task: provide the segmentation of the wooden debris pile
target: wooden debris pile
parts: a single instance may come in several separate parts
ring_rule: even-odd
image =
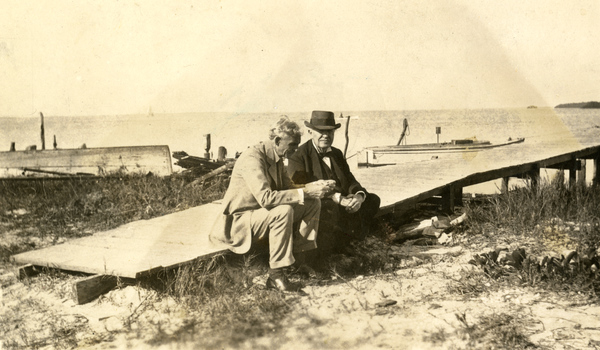
[[[192,156],[183,151],[173,152],[173,158],[178,159],[174,164],[186,169],[198,179],[193,182],[201,182],[214,176],[222,173],[231,172],[235,163],[235,159],[215,160],[214,159]]]
[[[400,227],[397,232],[389,235],[389,240],[394,241],[401,241],[413,240],[413,244],[420,245],[449,244],[452,240],[452,231],[459,225],[463,223],[466,218],[466,214],[462,214],[461,216],[451,219],[448,217],[439,218],[435,216],[429,219],[418,222],[407,224]]]

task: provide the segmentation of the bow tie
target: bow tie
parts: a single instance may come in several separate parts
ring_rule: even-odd
[[[332,158],[333,154],[332,150],[327,152],[322,153],[318,153],[320,158],[322,159],[323,157],[327,157]]]

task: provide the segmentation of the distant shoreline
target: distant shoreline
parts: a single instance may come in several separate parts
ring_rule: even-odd
[[[571,103],[561,104],[558,105],[554,108],[582,108],[586,109],[587,108],[591,108],[595,109],[600,108],[600,102],[594,101],[590,101],[588,102]]]

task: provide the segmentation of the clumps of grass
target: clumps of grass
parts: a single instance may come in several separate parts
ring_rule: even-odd
[[[457,313],[455,315],[461,326],[461,332],[468,340],[469,347],[477,348],[506,349],[519,349],[536,348],[535,344],[531,343],[528,338],[522,331],[527,324],[528,320],[507,314],[503,313],[498,314],[484,315],[479,318],[477,323],[468,323],[466,313]]]
[[[363,240],[354,241],[346,245],[345,252],[341,253],[328,255],[319,265],[323,265],[328,266],[328,270],[335,276],[346,277],[354,277],[360,275],[368,275],[386,272],[392,268],[390,256],[387,253],[389,244],[384,237],[377,235],[368,236]]]
[[[77,315],[59,315],[50,311],[51,306],[37,298],[27,297],[20,300],[19,304],[2,312],[2,317],[0,317],[0,334],[3,334],[2,344],[8,348],[21,349],[19,348],[34,349],[42,348],[63,349],[70,349],[78,346],[78,336],[84,329],[88,329],[88,321],[85,317]]]
[[[160,331],[148,342],[152,345],[166,344],[175,341],[193,341],[197,346],[210,347],[235,346],[242,342],[280,330],[282,321],[291,310],[290,299],[295,297],[286,295],[274,290],[268,290],[262,285],[252,283],[253,277],[264,274],[267,268],[263,261],[253,257],[225,254],[215,256],[210,259],[200,260],[177,269],[163,274],[160,279],[161,284],[152,286],[165,296],[173,298],[187,310],[188,316],[178,331],[167,334]]]
[[[554,251],[575,250],[583,257],[582,252],[594,252],[588,260],[592,259],[599,246],[600,238],[600,186],[589,187],[581,185],[568,187],[560,176],[551,181],[542,183],[535,187],[528,186],[485,198],[481,204],[467,204],[466,211],[469,218],[467,231],[472,237],[483,236],[490,241],[505,241],[514,243],[514,239],[525,238],[534,243],[528,249],[530,254],[544,254],[544,248]],[[600,291],[596,274],[597,269],[592,271],[589,265],[582,261],[558,261],[556,257],[548,256],[545,261],[532,257],[525,259],[524,252],[522,258],[508,256],[509,260],[519,260],[517,264],[502,264],[498,259],[499,252],[492,251],[479,257],[486,261],[476,264],[482,268],[481,273],[485,278],[488,285],[495,282],[534,286],[552,290],[577,290],[593,297]],[[472,277],[473,272],[465,273],[458,284],[458,290],[471,290],[475,292],[481,289]]]
[[[64,180],[41,179],[24,181],[12,180],[0,180],[0,221],[6,230],[18,230],[29,236],[32,230],[43,239],[49,237],[55,240],[62,238],[78,237],[113,228],[132,221],[160,216],[206,203],[221,198],[226,190],[229,181],[227,177],[216,177],[202,184],[190,185],[194,178],[180,174],[165,177],[133,174],[119,177],[115,176],[96,179],[75,178]],[[10,215],[15,209],[26,213],[21,215]],[[13,255],[19,252],[11,251]]]
[[[600,259],[594,251],[587,254],[579,254],[574,250],[566,256],[546,256],[542,258],[527,256],[525,249],[521,248],[510,253],[500,250],[480,254],[475,254],[470,263],[479,267],[488,280],[488,285],[492,282],[503,285],[517,285],[535,287],[560,292],[576,292],[597,298],[600,293]]]
[[[492,233],[498,230],[506,230],[516,233],[523,233],[532,232],[539,223],[557,218],[566,221],[573,221],[583,224],[594,224],[600,222],[600,186],[589,187],[582,185],[569,187],[558,177],[548,182],[543,182],[536,186],[528,186],[517,188],[502,194],[490,196],[484,199],[483,203],[467,204],[466,211],[469,218],[469,226],[472,233]],[[600,237],[598,230],[589,233],[594,237],[586,237],[591,241],[597,241]]]

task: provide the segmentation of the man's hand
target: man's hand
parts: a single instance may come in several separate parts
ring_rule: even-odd
[[[335,187],[335,180],[318,180],[318,181],[307,183],[303,189],[305,195],[309,198],[324,198],[329,196],[332,194]]]
[[[365,198],[363,194],[359,194],[355,195],[354,194],[350,194],[346,196],[341,198],[340,205],[344,207],[348,213],[354,213],[358,211],[361,207],[362,203],[364,202]]]

